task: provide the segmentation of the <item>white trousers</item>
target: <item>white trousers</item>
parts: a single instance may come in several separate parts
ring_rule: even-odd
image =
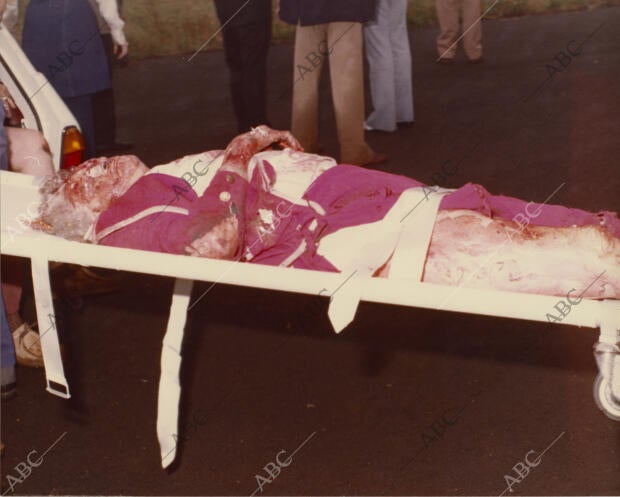
[[[366,54],[369,66],[369,74],[373,111],[367,119],[366,124],[372,128],[384,131],[392,131],[396,130],[398,122],[412,122],[414,118],[412,83],[411,55],[407,27],[407,0],[377,0],[377,17],[375,21],[366,24],[364,28],[364,35]]]

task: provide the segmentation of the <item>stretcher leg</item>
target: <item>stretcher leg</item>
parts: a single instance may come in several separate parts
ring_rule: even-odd
[[[181,389],[179,376],[182,357],[181,351],[184,329],[187,317],[187,312],[193,284],[192,280],[177,278],[175,283],[167,329],[162,345],[161,368],[158,397],[157,433],[160,446],[161,462],[163,468],[168,467],[174,460],[176,456],[178,436],[178,412]]]
[[[65,399],[70,398],[69,386],[65,376],[60,349],[50,283],[48,261],[46,257],[39,256],[31,258],[33,285],[37,318],[41,345],[45,368],[47,391]]]
[[[620,301],[603,301],[599,340],[594,347],[594,353],[599,372],[594,385],[594,396],[597,406],[610,418],[620,422]]]

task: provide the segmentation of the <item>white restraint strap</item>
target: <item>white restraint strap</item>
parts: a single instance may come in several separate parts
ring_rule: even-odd
[[[417,281],[421,281],[434,226],[440,202],[444,195],[451,190],[436,189],[432,191],[425,190],[425,200],[415,207],[402,221],[403,225],[399,239],[390,263],[390,279],[396,278],[401,279],[413,279]]]
[[[46,375],[47,391],[62,398],[70,398],[69,388],[64,372],[57,330],[56,319],[54,311],[48,268],[48,259],[44,256],[36,256],[31,259],[32,276],[39,333]]]
[[[181,361],[181,351],[184,329],[187,317],[187,311],[193,285],[193,281],[178,278],[175,282],[166,334],[163,339],[161,361],[161,371],[158,395],[157,431],[160,446],[161,462],[163,468],[168,467],[174,460],[176,456],[178,433],[178,411],[181,390],[179,376]]]
[[[343,253],[339,254],[338,260],[345,279],[332,295],[328,311],[328,316],[335,332],[339,333],[353,321],[360,301],[363,285],[388,258],[394,252],[390,265],[390,278],[414,278],[420,281],[439,205],[443,196],[454,190],[447,190],[436,187],[416,187],[403,192],[395,204],[381,221],[360,227],[359,229],[372,229],[371,241],[365,241],[363,246],[356,246],[356,227],[346,228],[335,233],[328,242],[328,246],[338,246],[349,253],[357,251],[357,255],[349,259],[351,263],[345,267]]]

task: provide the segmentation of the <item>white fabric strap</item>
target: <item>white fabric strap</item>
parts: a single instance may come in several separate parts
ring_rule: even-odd
[[[57,322],[54,312],[48,267],[48,259],[44,256],[32,257],[31,262],[33,285],[40,340],[44,363],[47,387],[46,391],[63,398],[70,398],[70,393],[63,366],[57,329]]]
[[[352,322],[354,318],[361,298],[361,294],[364,281],[372,276],[372,272],[366,268],[363,268],[347,275],[346,281],[345,279],[332,295],[328,309],[328,316],[335,332],[338,334]]]
[[[400,252],[395,268],[393,255],[390,268],[390,277],[408,277],[412,274],[422,274],[425,258],[441,197],[453,190],[444,190],[437,187],[416,187],[403,192],[397,201],[381,221],[342,229],[321,241],[318,252],[323,255],[341,270],[346,280],[332,293],[328,310],[328,316],[335,332],[339,333],[353,321],[361,298],[363,286],[379,267],[387,261],[393,251]],[[351,258],[351,252],[358,254]],[[415,251],[410,256],[409,250]]]
[[[161,362],[161,371],[158,395],[157,431],[160,446],[161,462],[163,468],[168,467],[174,460],[176,456],[178,435],[178,414],[181,389],[179,376],[181,363],[181,350],[185,325],[187,316],[187,311],[193,285],[193,281],[179,278],[175,282],[166,334],[163,340]]]
[[[451,191],[437,188],[429,189],[424,190],[425,199],[418,204],[402,221],[402,228],[399,239],[390,263],[389,278],[410,279],[421,282],[426,259],[439,206],[443,196]]]

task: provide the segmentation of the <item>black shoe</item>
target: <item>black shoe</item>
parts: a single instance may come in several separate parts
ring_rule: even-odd
[[[400,121],[402,122],[397,122],[398,129],[399,128],[412,128],[414,125],[414,121]]]
[[[5,401],[10,399],[16,396],[17,392],[17,387],[15,382],[13,382],[5,385],[1,385],[0,390],[0,397],[2,401]]]

